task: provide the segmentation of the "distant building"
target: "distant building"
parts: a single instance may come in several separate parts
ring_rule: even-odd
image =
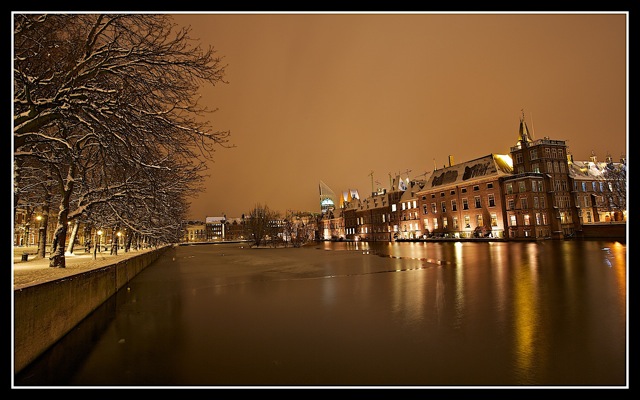
[[[226,226],[226,216],[209,216],[205,218],[206,228],[206,241],[221,241],[225,240],[226,235],[227,231]]]
[[[324,214],[331,210],[332,212],[335,208],[335,194],[324,182],[320,181],[319,186],[320,205],[321,213]]]
[[[520,239],[559,239],[581,234],[583,225],[604,222],[626,222],[626,161],[623,156],[618,164],[608,156],[606,162],[597,162],[594,154],[589,162],[574,162],[564,141],[547,138],[535,140],[522,115],[516,145],[510,148],[510,155],[492,154],[455,165],[449,155],[449,165],[412,179],[396,177],[391,184],[390,191],[380,189],[367,198],[361,199],[351,191],[343,192],[338,209],[331,213],[324,213],[319,222],[321,238],[327,240],[341,239],[375,241],[408,240],[435,237],[470,238],[486,237]]]
[[[183,242],[204,242],[207,240],[206,231],[206,226],[204,222],[195,220],[192,220],[183,222]]]

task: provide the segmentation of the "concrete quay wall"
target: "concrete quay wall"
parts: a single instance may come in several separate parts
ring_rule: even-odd
[[[615,222],[611,223],[606,223],[584,224],[582,227],[582,238],[596,238],[600,239],[604,238],[621,239],[626,239],[626,222]]]
[[[167,246],[120,261],[112,265],[80,273],[55,280],[14,290],[14,373],[17,373],[27,366],[69,332],[86,317],[124,286],[140,272],[160,257],[171,246]]]

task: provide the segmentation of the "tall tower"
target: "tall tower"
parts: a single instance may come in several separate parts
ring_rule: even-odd
[[[523,179],[527,177],[528,183],[518,191],[524,191],[540,199],[532,204],[526,203],[529,208],[528,212],[541,212],[544,207],[549,218],[550,235],[557,238],[573,232],[577,228],[575,224],[578,220],[574,197],[571,192],[566,142],[562,140],[554,140],[547,137],[540,139],[534,140],[526,124],[523,113],[520,121],[517,144],[509,150],[513,161],[513,170],[515,175],[520,175]],[[543,181],[543,187],[529,187],[532,180]],[[524,192],[519,196],[524,197]],[[542,200],[543,194],[546,199]],[[540,209],[535,208],[538,204]]]
[[[320,203],[321,213],[324,214],[329,210],[335,210],[335,194],[324,182],[320,181],[319,186]]]

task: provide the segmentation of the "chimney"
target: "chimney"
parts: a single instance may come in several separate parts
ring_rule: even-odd
[[[448,157],[449,163],[449,167],[453,166],[454,164],[454,159],[452,155],[449,155]]]

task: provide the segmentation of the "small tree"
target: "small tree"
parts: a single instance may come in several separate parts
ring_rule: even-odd
[[[627,204],[626,205],[627,191],[627,182],[626,163],[608,163],[605,171],[603,175],[606,181],[609,192],[607,197],[608,199],[609,207],[614,211],[622,212],[626,210]]]
[[[272,219],[272,213],[266,205],[256,204],[250,213],[248,218],[245,219],[247,231],[251,239],[251,243],[250,247],[256,246],[259,247],[262,243],[266,244],[266,237],[270,232],[270,228],[269,224]]]

